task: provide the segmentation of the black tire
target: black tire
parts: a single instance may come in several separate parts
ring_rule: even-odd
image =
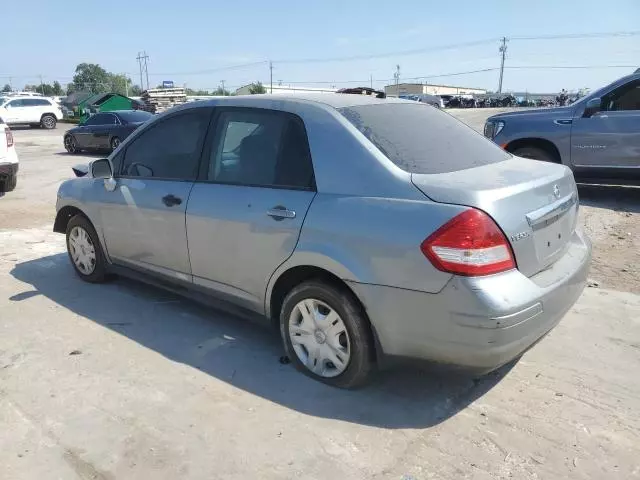
[[[527,146],[518,148],[511,152],[514,155],[525,158],[538,160],[556,163],[556,159],[547,151],[537,147]]]
[[[57,124],[57,119],[54,115],[50,114],[46,114],[42,116],[40,124],[42,128],[49,129],[55,129]]]
[[[68,135],[64,137],[64,144],[65,148],[69,154],[75,154],[80,152],[80,148],[78,150],[77,143],[74,136],[73,138],[73,135]]]
[[[66,242],[68,255],[72,265],[78,276],[83,280],[90,283],[101,283],[106,280],[107,272],[107,267],[106,260],[104,255],[96,232],[92,224],[85,216],[79,214],[72,217],[67,224],[66,233]],[[70,245],[70,236],[72,231],[75,227],[79,227],[87,233],[94,248],[95,254],[95,264],[92,272],[88,274],[80,271],[73,259],[72,254],[72,249]]]
[[[113,151],[120,145],[121,141],[119,138],[120,137],[113,137],[110,142],[111,151]]]
[[[280,317],[280,330],[286,353],[296,369],[308,376],[329,385],[345,389],[358,387],[366,384],[375,370],[375,348],[369,322],[362,308],[350,292],[345,288],[338,288],[325,282],[312,280],[301,284],[292,289],[286,296],[283,302]],[[301,361],[294,350],[289,333],[289,323],[292,311],[296,305],[304,299],[315,299],[325,303],[339,315],[345,326],[349,337],[350,349],[350,358],[345,370],[337,376],[328,378],[316,374],[309,370]]]

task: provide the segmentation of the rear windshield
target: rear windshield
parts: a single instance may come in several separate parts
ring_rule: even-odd
[[[510,158],[509,154],[452,116],[433,107],[419,103],[387,103],[370,105],[345,107],[338,110],[388,158],[399,167],[407,172],[419,174],[434,174],[451,172],[503,161]]]
[[[132,110],[130,111],[125,111],[119,112],[119,115],[126,123],[144,122],[154,116],[150,112]]]

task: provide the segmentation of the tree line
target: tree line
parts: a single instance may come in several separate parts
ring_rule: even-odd
[[[67,85],[65,89],[57,80],[52,83],[31,84],[25,85],[24,90],[36,92],[46,96],[59,96],[68,95],[78,91],[96,93],[116,93],[127,96],[141,96],[142,88],[136,84],[126,75],[109,72],[98,64],[86,63],[80,63],[76,67],[72,82]],[[215,91],[199,90],[185,88],[186,94],[192,96],[222,96],[233,95],[230,91],[220,86]],[[266,89],[260,81],[251,83],[249,89],[251,94],[266,93]],[[11,85],[7,84],[2,88],[3,93],[12,91]]]

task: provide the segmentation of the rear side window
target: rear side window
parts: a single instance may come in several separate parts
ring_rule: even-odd
[[[452,172],[508,160],[512,156],[450,115],[432,107],[422,104],[387,103],[370,105],[345,107],[338,110],[391,161],[406,172],[420,174],[435,174]]]
[[[292,188],[297,189],[313,189],[313,168],[306,133],[301,119],[292,114],[276,111],[237,108],[229,111],[223,111],[218,118],[215,139],[211,151],[207,180],[216,182],[250,186]]]

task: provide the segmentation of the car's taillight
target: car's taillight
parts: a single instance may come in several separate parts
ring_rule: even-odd
[[[14,145],[14,141],[12,133],[10,129],[6,127],[5,132],[7,147],[11,147]]]
[[[421,250],[434,266],[440,270],[464,276],[475,276],[492,274],[515,268],[516,264],[507,238],[493,220],[485,213],[476,209],[469,209],[451,219],[421,243]]]

